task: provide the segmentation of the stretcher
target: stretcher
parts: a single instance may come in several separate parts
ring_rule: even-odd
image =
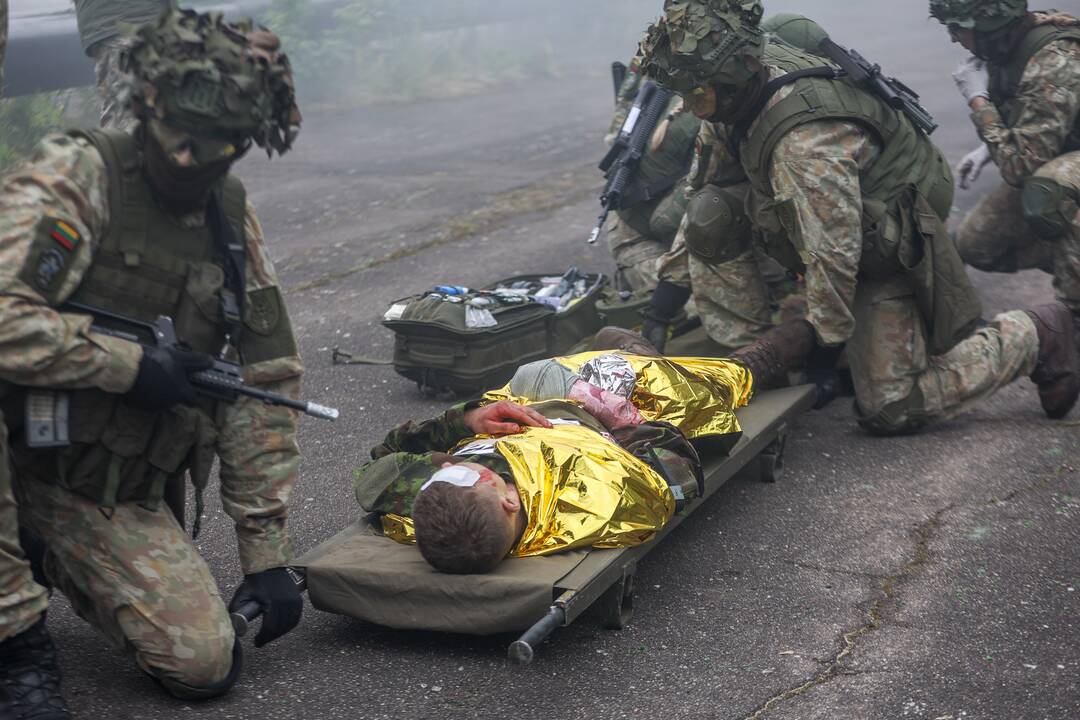
[[[421,557],[415,547],[397,543],[379,534],[378,522],[364,517],[295,561],[294,567],[305,580],[310,599],[315,608],[398,629],[413,629],[484,635],[525,631],[509,648],[509,658],[520,663],[531,662],[536,648],[558,628],[570,624],[597,603],[606,627],[620,629],[632,618],[634,604],[634,577],[637,563],[733,476],[744,476],[774,482],[782,471],[785,439],[790,424],[813,405],[813,386],[801,386],[758,393],[749,405],[737,411],[743,435],[727,455],[703,456],[705,491],[702,497],[691,502],[685,512],[674,517],[653,541],[633,548],[576,550],[544,557],[510,558],[490,574],[465,576],[436,573]]]

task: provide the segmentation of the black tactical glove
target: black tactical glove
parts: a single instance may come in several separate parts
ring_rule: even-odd
[[[167,409],[178,404],[191,404],[195,402],[197,392],[188,379],[192,373],[210,368],[213,364],[213,358],[206,354],[179,348],[144,347],[135,383],[126,395],[131,404],[142,409],[154,411]]]
[[[836,366],[844,350],[844,345],[830,347],[822,346],[816,342],[807,359],[804,374],[807,381],[817,386],[817,395],[813,409],[821,409],[825,407],[842,394],[843,384]]]
[[[662,353],[665,348],[671,322],[683,308],[691,296],[691,288],[677,285],[668,281],[661,281],[654,291],[648,308],[642,312],[644,320],[641,333],[646,339]]]
[[[255,602],[263,612],[260,630],[254,641],[255,647],[262,647],[292,630],[299,622],[302,615],[303,601],[300,589],[292,574],[285,567],[278,567],[245,576],[243,583],[238,587],[229,605],[229,613],[238,612],[246,603]]]

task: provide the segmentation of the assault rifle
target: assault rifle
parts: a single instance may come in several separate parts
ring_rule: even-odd
[[[610,212],[619,208],[635,178],[642,159],[645,155],[651,138],[672,97],[671,91],[662,88],[652,81],[646,81],[642,85],[615,142],[598,167],[604,172],[607,181],[601,197],[602,209],[597,225],[588,239],[589,244],[595,243]]]
[[[207,397],[227,402],[233,402],[241,395],[258,399],[267,404],[288,407],[320,419],[336,420],[340,414],[337,409],[310,402],[301,401],[282,395],[266,391],[244,384],[240,365],[221,359],[215,359],[211,368],[193,373],[188,377],[198,393]],[[95,324],[90,327],[94,332],[124,339],[146,345],[137,334],[99,324],[103,321],[129,329],[149,332],[158,348],[173,348],[179,346],[172,319],[167,316],[161,316],[153,323],[69,301],[62,309],[90,315],[95,318]]]
[[[819,45],[819,49],[822,54],[841,68],[848,77],[858,84],[863,85],[895,109],[902,112],[921,130],[929,136],[937,129],[938,125],[930,114],[921,106],[918,94],[897,79],[884,76],[879,64],[872,64],[856,51],[846,49],[836,43],[830,38],[826,37]]]

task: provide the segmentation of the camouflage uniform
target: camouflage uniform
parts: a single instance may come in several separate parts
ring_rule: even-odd
[[[686,249],[686,216],[671,248],[657,263],[657,279],[692,289],[692,300],[709,338],[724,348],[733,349],[751,343],[773,325],[786,320],[806,316],[805,301],[802,289],[776,261],[756,249],[749,249],[724,262],[710,262]],[[690,174],[691,193],[709,183],[724,185],[744,199],[749,188],[745,181],[732,184],[732,178],[742,177],[742,170],[727,145],[727,130],[721,125],[706,122],[701,125]]]
[[[45,570],[83,618],[100,628],[118,647],[132,650],[140,666],[153,676],[166,677],[198,689],[222,680],[232,666],[233,630],[210,571],[168,508],[149,508],[132,501],[118,503],[112,514],[101,512],[97,504],[67,489],[62,479],[33,471],[14,477],[23,522],[42,536],[49,548]],[[142,350],[134,343],[89,332],[89,317],[56,312],[22,274],[39,228],[50,218],[69,218],[82,236],[60,299],[70,294],[94,261],[96,240],[110,223],[106,166],[100,154],[85,139],[57,135],[42,141],[29,165],[5,181],[0,207],[0,378],[18,385],[99,389],[113,393],[127,392],[134,380]],[[293,553],[286,527],[287,508],[297,471],[296,419],[292,411],[244,398],[221,408],[215,451],[220,460],[221,494],[225,511],[235,520],[242,568],[246,574],[289,564]],[[45,606],[45,596],[8,544],[12,533],[10,489],[0,482],[0,549],[0,639],[30,625]],[[296,356],[245,366],[244,380],[267,390],[297,396],[302,366]],[[249,205],[246,220],[248,292],[278,285],[259,223]],[[194,225],[205,221],[201,214],[181,219]]]
[[[1065,152],[1080,120],[1080,43],[1066,39],[1051,42],[1036,52],[1026,65],[1016,93],[1015,121],[1007,124],[1001,109],[992,104],[972,113],[972,120],[1006,182],[986,195],[965,218],[956,235],[957,246],[966,262],[984,271],[1009,273],[1034,267],[1053,274],[1057,296],[1075,313],[1080,314],[1080,216],[1075,198],[1080,197],[1080,151]],[[1023,185],[1031,178],[1049,178],[1071,194],[1065,210],[1070,224],[1063,235],[1054,239],[1041,239],[1025,218],[1022,203]],[[1068,24],[1078,22],[1069,16],[1035,13],[1036,26],[1053,23]]]
[[[769,178],[778,201],[792,200],[799,234],[805,244],[808,317],[822,343],[830,346],[846,342],[860,419],[872,429],[886,432],[914,427],[952,416],[1016,379],[1033,373],[1038,355],[1038,338],[1033,320],[1021,310],[1004,313],[941,356],[930,355],[925,324],[907,280],[901,276],[875,281],[860,276],[859,268],[863,242],[860,172],[866,172],[882,151],[879,143],[864,129],[851,123],[825,121],[806,124],[790,132],[777,146]],[[897,415],[893,409],[915,393],[922,398],[916,416]],[[771,102],[778,102],[787,95],[782,91]],[[771,69],[773,78],[782,71]]]
[[[905,432],[953,414],[1017,378],[1032,373],[1038,361],[1038,332],[1032,319],[1024,312],[1006,312],[957,343],[964,322],[975,311],[968,287],[947,288],[963,296],[964,312],[945,317],[950,330],[948,338],[931,337],[913,278],[900,273],[894,259],[876,274],[870,270],[874,255],[864,256],[864,245],[879,249],[878,241],[864,242],[864,226],[898,238],[881,217],[874,225],[864,225],[864,213],[874,209],[863,178],[876,178],[879,193],[897,180],[874,170],[882,156],[883,142],[864,124],[815,116],[815,108],[844,106],[831,112],[841,118],[850,113],[847,98],[827,107],[816,102],[784,103],[798,86],[812,93],[852,93],[823,71],[821,80],[798,80],[780,87],[752,117],[739,119],[746,131],[739,144],[739,161],[753,187],[751,210],[763,246],[788,267],[799,267],[805,274],[809,321],[822,348],[846,344],[861,424],[874,432]],[[764,39],[759,27],[762,10],[759,3],[743,1],[706,3],[695,0],[666,0],[666,18],[652,27],[645,46],[649,72],[693,97],[704,86],[725,83],[744,93],[757,81],[757,64],[764,64],[770,81],[787,74],[795,67],[821,67],[821,59]],[[886,168],[898,168],[926,183],[925,198],[946,179],[951,197],[951,179],[930,174],[932,167],[912,164],[920,154],[941,164],[940,154],[906,122],[893,123],[893,139],[913,154],[894,154]],[[906,216],[937,233],[941,220],[921,214]],[[888,122],[892,112],[877,102],[872,116]],[[915,202],[921,213],[941,212],[923,200]],[[784,112],[806,113],[782,118],[771,112],[782,104]],[[711,54],[720,59],[702,64],[701,57]],[[931,345],[952,348],[934,355]],[[746,107],[731,99],[729,109]]]

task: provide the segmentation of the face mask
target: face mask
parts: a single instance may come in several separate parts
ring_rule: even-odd
[[[205,206],[211,188],[227,174],[236,156],[218,159],[204,164],[196,164],[186,167],[177,165],[164,149],[153,133],[145,133],[145,167],[147,176],[156,192],[162,205],[172,212],[182,215],[193,212]]]
[[[723,85],[716,86],[716,110],[709,120],[714,123],[733,124],[742,119],[745,114],[754,110],[758,99],[767,81],[767,72],[763,67],[758,75],[739,86]]]

